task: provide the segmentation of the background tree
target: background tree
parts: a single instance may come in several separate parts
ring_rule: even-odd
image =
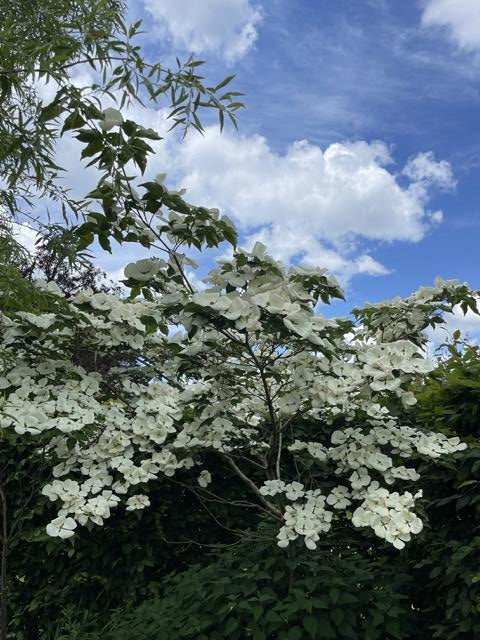
[[[227,118],[236,126],[235,111],[244,105],[237,100],[240,93],[222,89],[231,81],[233,75],[208,87],[197,70],[204,62],[190,58],[184,62],[177,61],[177,69],[170,69],[158,62],[148,63],[136,41],[141,29],[140,21],[128,26],[125,20],[126,4],[121,0],[14,0],[0,0],[0,205],[16,216],[20,211],[36,218],[36,198],[46,196],[58,203],[66,216],[69,211],[81,216],[83,203],[73,200],[68,191],[58,180],[61,169],[55,161],[55,143],[65,131],[86,125],[92,117],[102,119],[102,101],[118,103],[120,107],[133,102],[158,104],[162,99],[169,107],[173,126],[181,126],[185,133],[190,126],[201,132],[203,128],[199,116],[202,109],[211,108],[218,113],[220,127]],[[78,87],[71,74],[86,66],[95,77],[93,85]],[[39,96],[38,83],[49,83],[55,87],[54,99],[46,106]]]

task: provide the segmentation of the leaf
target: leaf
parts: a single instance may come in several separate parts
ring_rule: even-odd
[[[257,606],[252,609],[252,613],[254,621],[254,622],[258,622],[258,620],[262,617],[263,613],[263,608],[259,606]]]
[[[226,623],[224,628],[224,632],[225,634],[229,634],[233,632],[238,626],[239,625],[238,620],[238,619],[233,617],[229,617]]]
[[[82,234],[80,241],[79,241],[77,246],[78,250],[81,250],[86,248],[92,244],[94,240],[94,234],[90,232],[88,233]]]
[[[316,635],[318,624],[317,619],[313,616],[307,616],[303,621],[303,625],[305,629],[309,634],[312,639],[314,639]]]
[[[57,96],[52,102],[45,107],[41,109],[39,120],[41,122],[45,122],[57,119],[64,111],[64,107],[62,103],[58,101]]]
[[[332,626],[329,620],[324,613],[318,620],[318,633],[319,637],[323,640],[337,640],[337,635]]]
[[[235,77],[235,75],[232,75],[228,76],[217,85],[215,86],[214,91],[215,92],[224,87],[232,81]]]
[[[64,124],[62,128],[61,133],[62,134],[67,131],[80,128],[86,124],[86,122],[82,116],[77,112],[73,112],[65,119]]]
[[[98,241],[101,247],[105,250],[111,253],[111,246],[108,235],[102,234],[101,233],[98,237]]]

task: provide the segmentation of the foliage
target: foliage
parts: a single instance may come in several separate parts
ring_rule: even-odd
[[[419,402],[416,411],[419,418],[426,424],[428,423],[436,429],[446,433],[454,433],[473,442],[478,439],[480,432],[479,422],[480,412],[480,350],[478,346],[467,341],[460,337],[460,333],[456,332],[452,341],[439,347],[440,352],[438,364],[435,369],[430,375],[427,382],[418,386],[415,390]]]
[[[155,104],[166,97],[173,125],[183,127],[185,133],[190,126],[202,133],[203,128],[199,115],[203,108],[212,109],[218,113],[221,128],[226,117],[236,126],[235,112],[244,105],[237,100],[240,93],[225,88],[233,76],[209,86],[204,85],[204,78],[198,71],[203,62],[192,57],[183,63],[177,60],[177,69],[170,69],[158,62],[151,64],[146,61],[137,42],[142,22],[127,26],[123,16],[127,8],[123,0],[1,0],[0,5],[0,177],[6,186],[0,191],[0,208],[7,207],[14,216],[22,204],[34,207],[37,195],[46,195],[61,204],[64,211],[71,208],[78,216],[83,214],[83,204],[73,199],[58,179],[60,169],[55,160],[55,142],[67,131],[85,126],[95,130],[95,122],[104,118],[102,103],[106,100],[121,107],[132,102],[143,104],[146,99]],[[47,105],[42,102],[38,86],[42,83],[49,83],[55,87],[55,95]],[[87,69],[95,76],[92,85],[79,87],[74,72]],[[160,138],[151,132],[150,137]]]
[[[412,601],[422,612],[422,618],[430,630],[432,638],[444,640],[469,640],[480,635],[480,577],[478,561],[480,557],[480,495],[478,489],[480,485],[480,451],[478,447],[424,469],[422,474],[425,480],[426,510],[426,531],[421,543],[407,550],[405,561],[411,566],[417,587],[412,595]]]
[[[456,332],[452,342],[441,347],[444,354],[437,367],[417,387],[418,404],[415,409],[418,420],[428,428],[432,426],[448,434],[457,434],[470,443],[469,449],[445,459],[422,465],[420,469],[424,482],[426,533],[407,550],[404,559],[411,567],[418,587],[412,595],[415,606],[419,608],[433,638],[444,640],[469,640],[480,635],[480,575],[478,570],[480,554],[480,450],[478,443],[478,410],[480,379],[480,356],[478,347],[467,342]]]
[[[9,602],[12,613],[10,627],[18,640],[33,640],[52,637],[59,624],[60,611],[68,611],[69,625],[80,625],[82,632],[86,632],[84,616],[95,618],[98,614],[104,622],[106,612],[119,607],[134,607],[146,599],[160,593],[164,576],[169,573],[182,571],[203,558],[213,545],[230,543],[237,537],[222,527],[245,526],[245,519],[240,509],[234,514],[220,505],[209,504],[209,512],[198,508],[198,500],[192,493],[176,483],[165,481],[159,483],[150,496],[152,508],[144,511],[125,514],[118,512],[95,532],[88,526],[68,542],[46,536],[44,521],[48,506],[36,496],[28,520],[24,521],[20,535],[11,546],[9,561]],[[20,490],[26,479],[20,469],[12,478],[12,503],[24,501]],[[222,526],[213,519],[211,513]]]
[[[311,312],[318,298],[336,294],[336,285],[319,271],[293,269],[286,273],[257,246],[252,254],[240,251],[211,276],[212,283],[227,283],[223,295],[220,287],[195,294],[181,283],[173,289],[177,254],[169,264],[159,260],[141,261],[125,269],[131,281],[152,281],[163,295],[129,302],[104,293],[80,292],[68,302],[43,283],[57,299],[58,313],[36,314],[20,312],[4,319],[5,374],[0,381],[4,394],[2,426],[19,434],[51,434],[50,456],[59,462],[53,469],[55,480],[44,488],[45,495],[62,503],[58,516],[47,528],[51,535],[70,537],[79,522],[101,524],[132,486],[205,463],[205,454],[212,453],[242,480],[257,501],[244,506],[265,511],[282,524],[278,538],[280,547],[302,535],[308,548],[314,549],[319,537],[355,502],[361,503],[352,516],[355,526],[369,526],[400,549],[422,525],[412,511],[414,496],[380,489],[379,482],[414,481],[419,477],[415,469],[399,465],[383,451],[386,445],[405,458],[415,450],[431,457],[466,447],[457,440],[399,425],[384,403],[386,398],[409,405],[412,394],[403,387],[417,373],[430,368],[412,342],[402,339],[372,344],[368,318],[363,323],[364,338],[354,342],[343,337],[353,329],[345,320],[326,322]],[[441,283],[417,309],[422,327],[441,300],[457,301],[469,293],[455,283]],[[172,322],[188,327],[191,336],[162,337]],[[145,508],[149,499],[142,494],[127,497],[126,510]],[[304,415],[310,420],[309,434],[293,429],[292,421]],[[332,472],[343,475],[351,486],[324,484]],[[252,466],[263,470],[261,484],[255,484],[250,475]],[[197,478],[202,490],[212,481],[208,469]],[[191,355],[208,354],[203,363],[193,371]],[[93,354],[89,363],[78,356],[88,350]],[[240,292],[229,283],[242,279]],[[294,461],[296,480],[284,481],[291,474]],[[348,424],[363,421],[365,430]],[[142,366],[132,366],[132,357],[142,361]],[[223,228],[213,219],[213,231]],[[394,334],[393,322],[387,328]]]
[[[207,566],[196,565],[166,581],[163,599],[148,600],[134,611],[118,611],[97,637],[120,640],[157,640],[213,640],[253,638],[257,640],[330,639],[386,640],[411,638],[415,615],[403,593],[412,579],[388,562],[387,557],[378,559],[366,548],[358,548],[344,532],[335,536],[335,547],[325,538],[314,555],[298,548],[288,557],[261,535],[255,535],[211,558]]]
[[[108,280],[106,273],[94,265],[88,252],[78,251],[78,236],[70,230],[59,225],[50,225],[45,227],[43,234],[38,236],[37,244],[34,251],[24,253],[16,268],[28,283],[40,278],[47,283],[55,283],[67,298],[84,289],[89,288],[95,293],[108,292],[121,295],[122,291],[119,286]]]

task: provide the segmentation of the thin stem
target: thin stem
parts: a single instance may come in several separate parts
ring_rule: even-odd
[[[82,59],[59,66],[52,69],[50,68],[38,68],[31,70],[25,68],[21,69],[0,69],[0,75],[17,75],[23,73],[46,73],[59,72],[77,65],[83,64],[87,64],[91,62],[103,62],[118,61],[125,62],[133,60],[127,56],[109,56],[107,57],[98,57]],[[144,66],[148,68],[156,67],[161,72],[176,75],[175,72],[163,68],[157,65],[154,65],[143,62]]]

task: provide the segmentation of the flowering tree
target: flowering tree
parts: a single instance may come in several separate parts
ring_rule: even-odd
[[[101,525],[114,509],[138,510],[149,506],[148,485],[161,475],[181,476],[183,469],[198,468],[198,494],[223,499],[205,460],[214,458],[238,477],[246,491],[234,502],[278,522],[278,546],[285,547],[299,536],[311,550],[337,519],[348,518],[355,527],[371,527],[376,534],[400,549],[423,527],[413,508],[422,491],[409,491],[420,476],[409,461],[416,454],[434,458],[466,447],[459,439],[422,431],[398,420],[396,407],[413,405],[416,400],[407,387],[415,377],[433,369],[423,350],[426,327],[442,322],[442,314],[457,304],[474,309],[476,300],[466,285],[438,280],[435,287],[421,289],[412,296],[354,310],[355,319],[328,319],[314,310],[343,294],[335,280],[322,269],[284,268],[258,243],[251,252],[238,250],[209,274],[206,290],[196,291],[184,269],[196,267],[179,249],[182,245],[215,246],[226,239],[235,244],[233,224],[214,210],[191,206],[178,193],[167,191],[162,178],[145,184],[142,197],[129,188],[114,211],[108,203],[108,183],[90,195],[104,203],[112,235],[146,243],[166,254],[127,265],[124,279],[132,293],[129,298],[83,290],[67,300],[53,284],[36,283],[51,300],[48,314],[19,311],[2,314],[1,428],[19,438],[37,438],[52,463],[53,480],[44,486],[43,493],[60,506],[57,516],[47,526],[47,534],[64,538],[72,537],[77,526],[90,522]]]

